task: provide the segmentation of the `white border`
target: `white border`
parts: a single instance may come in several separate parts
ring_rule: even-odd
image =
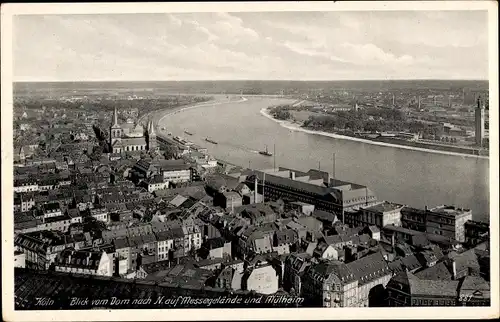
[[[499,259],[497,250],[499,245],[498,232],[499,223],[498,214],[498,77],[498,10],[496,1],[417,1],[337,2],[309,2],[230,3],[147,3],[45,4],[4,4],[1,8],[1,70],[2,98],[1,121],[2,213],[2,309],[4,321],[103,321],[118,320],[122,321],[141,320],[227,320],[248,319],[259,320],[268,319],[285,320],[308,319],[312,320],[357,318],[361,319],[426,318],[493,318],[499,316],[499,274],[498,265]],[[493,306],[488,308],[465,308],[461,307],[445,308],[381,308],[311,309],[254,309],[242,311],[242,309],[208,309],[136,310],[47,311],[13,311],[13,226],[12,209],[13,201],[12,184],[13,180],[12,117],[12,17],[17,14],[68,14],[193,12],[294,11],[381,11],[431,10],[488,10],[489,30],[489,69],[490,105],[494,107],[490,111],[490,226],[492,230],[491,239],[491,302]]]

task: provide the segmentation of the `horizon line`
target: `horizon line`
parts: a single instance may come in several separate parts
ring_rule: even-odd
[[[464,78],[460,79],[454,78],[407,78],[409,79],[401,78],[395,78],[393,79],[332,79],[328,80],[314,79],[307,80],[293,79],[216,79],[218,80],[210,79],[175,80],[160,80],[156,79],[150,80],[21,80],[11,81],[14,83],[72,83],[95,82],[203,82],[210,81],[214,82],[235,81],[264,81],[275,82],[279,81],[286,82],[331,82],[354,81],[489,81],[489,79],[471,78]]]

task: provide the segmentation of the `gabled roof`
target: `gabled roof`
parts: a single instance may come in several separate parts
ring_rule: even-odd
[[[411,295],[434,296],[440,296],[456,298],[458,293],[459,281],[453,280],[449,281],[435,280],[428,280],[420,279],[413,274],[409,272],[407,272]]]
[[[169,202],[169,204],[171,204],[176,207],[180,207],[182,204],[188,200],[189,199],[181,195],[177,195],[176,197]]]
[[[477,254],[476,253],[474,249],[471,249],[459,254],[455,252],[451,252],[446,256],[451,260],[455,261],[457,271],[467,270],[470,268],[476,268],[476,269],[480,267]]]
[[[453,275],[443,261],[433,266],[428,268],[426,268],[415,273],[414,273],[417,278],[428,280],[451,280],[453,279]]]
[[[146,139],[143,137],[136,137],[138,138],[132,137],[125,137],[121,139],[122,143],[123,146],[138,145],[146,145]]]
[[[336,221],[336,215],[332,213],[321,210],[315,209],[311,215],[321,221],[332,222],[332,223]]]
[[[466,276],[463,281],[463,282],[461,286],[461,292],[466,291],[483,291],[489,292],[490,290],[490,283],[487,282],[484,278],[477,276]]]
[[[377,253],[370,255],[364,257],[355,261],[346,264],[358,280],[358,284],[365,284],[375,279],[385,275],[392,275],[389,268],[381,253],[377,251]]]

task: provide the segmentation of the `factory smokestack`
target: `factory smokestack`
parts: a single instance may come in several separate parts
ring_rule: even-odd
[[[257,203],[258,201],[258,182],[257,175],[255,175],[254,188],[254,203]]]

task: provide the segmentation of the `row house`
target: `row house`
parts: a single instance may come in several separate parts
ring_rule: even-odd
[[[34,196],[32,193],[16,193],[14,197],[14,212],[25,212],[31,210],[35,205],[36,204]]]
[[[311,255],[304,253],[294,253],[287,257],[285,264],[283,283],[284,289],[289,292],[295,294],[302,294],[302,289],[303,279],[304,275],[311,264]]]
[[[175,240],[182,240],[184,235],[179,234],[179,230],[167,230],[165,231],[160,231],[156,233],[157,241],[158,241],[157,246],[157,250],[156,252],[158,257],[158,261],[169,260],[173,259],[173,255],[174,245]]]
[[[66,249],[57,256],[54,264],[55,271],[69,273],[90,275],[99,276],[112,276],[113,270],[113,264],[112,257],[104,251],[94,251],[82,250]]]
[[[168,189],[169,187],[169,181],[164,180],[164,177],[161,175],[155,175],[143,181],[142,180],[142,185],[146,188],[149,193],[152,193],[156,191],[161,190]]]
[[[90,209],[90,215],[98,221],[105,222],[103,223],[108,223],[109,221],[109,214],[107,208],[103,207],[102,208],[98,208]]]
[[[116,260],[121,275],[136,270],[138,266],[143,265],[146,259],[150,262],[169,260],[186,256],[191,248],[187,248],[186,245],[191,245],[193,236],[181,228],[163,229],[156,225],[152,228],[136,230],[135,233],[131,233],[129,228],[126,233],[119,236],[115,236],[112,241],[116,249]],[[105,232],[102,239],[105,239]]]
[[[26,258],[26,267],[41,270],[48,270],[51,265],[55,260],[58,254],[66,248],[73,248],[77,250],[85,246],[86,240],[83,235],[68,235],[55,231],[41,231],[22,234],[17,235],[14,240],[14,249],[25,254]]]
[[[160,172],[163,176],[165,181],[170,182],[175,184],[184,183],[192,181],[192,170],[190,165],[181,160],[166,160],[160,162],[159,166]]]
[[[455,240],[462,243],[466,241],[465,230],[465,222],[472,220],[472,213],[470,209],[465,209],[452,206],[443,205],[431,209],[425,208],[424,210],[406,207],[401,210],[402,218],[401,217],[402,227],[441,236]]]
[[[262,254],[269,253],[273,251],[273,243],[274,231],[270,231],[266,232],[261,230],[257,227],[249,226],[240,229],[237,233],[238,238],[237,245],[236,249],[238,253],[244,256],[248,254]]]
[[[213,259],[218,258],[232,258],[232,253],[231,242],[226,240],[221,237],[210,239],[203,243],[200,253],[203,258]]]
[[[38,230],[52,230],[64,232],[68,231],[71,225],[77,223],[81,223],[82,219],[81,215],[76,215],[74,216],[69,213],[66,213],[56,217],[43,217],[38,225]]]
[[[59,203],[57,202],[53,202],[51,203],[43,204],[40,209],[39,216],[44,218],[57,217],[62,216],[62,210]]]
[[[39,188],[37,180],[33,178],[29,179],[15,179],[14,182],[14,186],[13,188],[14,192],[30,192],[39,191]]]
[[[59,180],[55,178],[40,178],[42,179],[38,180],[38,191],[44,191],[53,190],[59,187]]]
[[[75,194],[73,203],[75,207],[81,211],[83,211],[87,209],[92,209],[94,205],[93,198],[88,192],[80,192],[77,194]]]
[[[489,239],[490,231],[489,223],[477,221],[469,220],[464,223],[465,235],[465,243],[470,246],[475,246],[479,244],[488,240]]]
[[[196,225],[184,225],[183,224],[182,229],[184,236],[184,249],[187,251],[196,251],[201,248],[202,241],[201,232],[198,226]]]
[[[14,231],[16,234],[21,233],[26,233],[38,231],[40,227],[41,220],[36,218],[33,212],[15,212],[14,215]]]

